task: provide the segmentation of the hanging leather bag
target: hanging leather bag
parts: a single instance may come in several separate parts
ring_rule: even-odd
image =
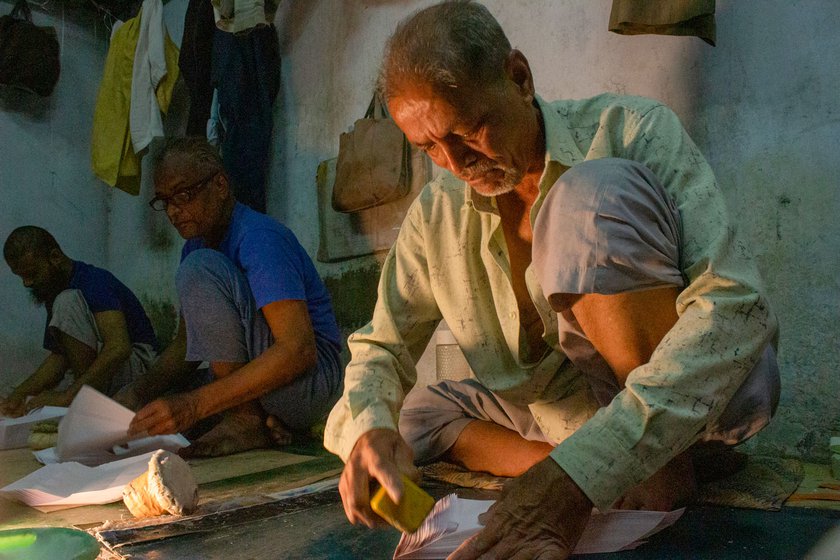
[[[400,199],[407,195],[411,188],[411,146],[402,132],[388,114],[386,107],[375,94],[363,119],[356,120],[352,131],[341,134],[335,181],[332,193],[332,208],[339,212],[352,213]]]
[[[46,97],[52,93],[60,75],[59,46],[54,28],[37,26],[32,21],[30,8],[26,0],[18,0],[11,13],[0,18],[0,84],[20,88]]]

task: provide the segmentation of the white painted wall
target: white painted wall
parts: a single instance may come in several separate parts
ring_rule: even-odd
[[[694,37],[622,36],[606,32],[610,0],[487,0],[487,5],[504,26],[513,45],[529,57],[539,93],[545,98],[582,97],[605,91],[645,95],[660,99],[675,109],[716,170],[748,249],[753,252],[782,325],[780,357],[785,388],[776,421],[754,441],[759,450],[824,458],[828,432],[840,429],[838,414],[840,315],[840,226],[836,217],[840,210],[840,120],[835,103],[840,86],[840,37],[830,25],[840,18],[840,3],[830,0],[793,3],[783,0],[718,0],[718,47],[712,48]],[[101,263],[106,254],[111,269],[142,296],[174,301],[171,281],[180,243],[164,222],[147,211],[148,184],[139,200],[117,192],[111,196],[89,176],[87,159],[91,110],[105,50],[93,27],[62,23],[65,69],[57,93],[39,117],[10,110],[4,97],[0,109],[0,186],[7,202],[0,209],[0,235],[22,222],[50,224],[71,254]],[[369,101],[384,41],[398,20],[430,0],[288,0],[282,3],[276,21],[283,59],[283,85],[275,107],[275,135],[268,211],[294,229],[311,256],[318,246],[315,175],[318,162],[337,155],[338,135],[362,115]],[[7,378],[23,368],[39,345],[41,316],[25,302],[25,294],[9,273],[0,274],[0,323],[1,375]],[[177,41],[186,0],[173,0],[166,5],[168,26]],[[363,260],[319,266],[323,275],[334,277],[372,262]],[[169,248],[152,251],[169,239]]]
[[[56,26],[61,47],[61,76],[52,96],[44,99],[31,94],[7,89],[0,90],[0,197],[0,244],[11,230],[20,225],[32,224],[48,228],[71,257],[100,265],[105,265],[108,244],[107,191],[94,178],[88,168],[92,115],[105,48],[104,29],[90,17],[71,16],[56,4],[50,15],[35,10],[33,17],[36,24]],[[46,355],[41,349],[45,317],[44,311],[30,302],[29,293],[3,263],[0,267],[0,394],[33,370]],[[0,3],[0,13],[9,13],[12,4]]]

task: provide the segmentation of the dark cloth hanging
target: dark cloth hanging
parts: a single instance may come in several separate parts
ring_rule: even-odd
[[[260,25],[245,33],[233,34],[218,30],[214,34],[212,82],[217,91],[220,117],[224,130],[221,146],[223,163],[233,185],[234,193],[237,200],[260,212],[266,212],[266,182],[271,145],[271,137],[273,121],[272,106],[280,86],[280,60],[277,34],[274,25]]]
[[[216,28],[212,4],[207,0],[190,0],[185,15],[184,28],[179,61],[179,66],[189,92],[190,106],[186,132],[190,136],[204,136],[211,109],[213,90],[209,69],[212,64],[213,40]]]
[[[609,24],[609,31],[627,35],[650,34],[676,35],[680,36],[691,35],[699,37],[714,47],[716,38],[715,11],[715,0],[668,0],[653,2],[646,0],[613,0]]]

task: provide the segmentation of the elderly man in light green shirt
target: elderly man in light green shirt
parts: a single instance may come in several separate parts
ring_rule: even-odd
[[[778,373],[772,347],[778,329],[751,264],[738,247],[713,173],[670,109],[647,99],[608,95],[580,101],[545,102],[536,96],[527,59],[512,47],[488,10],[473,2],[448,2],[420,11],[399,26],[386,49],[380,84],[393,118],[411,141],[448,172],[426,187],[410,210],[383,268],[373,320],[349,338],[352,360],[346,371],[344,394],[329,418],[324,444],[346,461],[340,488],[349,521],[373,526],[381,522],[369,507],[369,485],[375,478],[397,501],[403,492],[399,474],[416,475],[412,462],[445,459],[475,470],[516,477],[492,510],[486,529],[459,549],[452,558],[566,558],[574,548],[593,507],[671,508],[695,482],[687,450],[697,442],[739,443],[767,424],[778,400]],[[406,394],[416,381],[415,364],[441,318],[447,321],[477,380],[432,386],[400,412]]]

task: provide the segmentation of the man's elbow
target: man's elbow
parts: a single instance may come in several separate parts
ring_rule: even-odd
[[[314,340],[302,344],[299,350],[299,364],[301,371],[307,371],[316,366],[317,364],[317,348]]]

